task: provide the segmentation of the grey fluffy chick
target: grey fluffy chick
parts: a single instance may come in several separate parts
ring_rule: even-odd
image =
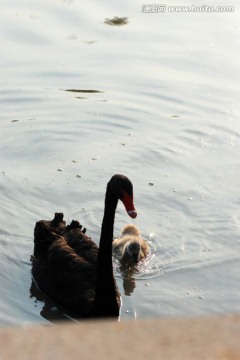
[[[149,247],[147,242],[141,237],[139,229],[135,226],[131,224],[127,224],[129,225],[124,226],[119,237],[113,241],[113,250],[114,252],[123,264],[134,265],[147,256],[149,252]]]

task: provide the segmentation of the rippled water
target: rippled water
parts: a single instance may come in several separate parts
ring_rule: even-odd
[[[106,183],[114,173],[125,173],[133,181],[138,218],[134,221],[150,244],[151,254],[135,273],[123,273],[114,260],[116,278],[122,294],[121,318],[166,317],[220,313],[235,313],[240,311],[239,270],[240,231],[239,156],[240,147],[239,98],[239,11],[236,0],[222,3],[236,7],[232,13],[143,13],[139,1],[100,4],[96,2],[83,5],[76,1],[25,1],[1,4],[1,86],[0,181],[1,219],[0,242],[1,272],[0,323],[4,325],[35,323],[46,323],[65,316],[63,311],[47,301],[32,285],[30,256],[33,250],[33,230],[36,220],[52,218],[55,211],[63,211],[66,219],[79,219],[98,243]],[[116,219],[115,234],[129,221],[119,204]]]

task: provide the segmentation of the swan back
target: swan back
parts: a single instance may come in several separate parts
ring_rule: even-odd
[[[63,214],[56,213],[55,218],[51,221],[42,220],[37,222],[34,231],[34,252],[32,268],[33,277],[41,291],[61,305],[82,316],[88,315],[93,305],[95,295],[97,262],[98,254],[98,246],[85,233],[78,221],[73,221],[70,225],[66,225],[65,221],[63,221]]]

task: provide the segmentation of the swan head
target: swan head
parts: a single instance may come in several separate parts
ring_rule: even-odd
[[[129,242],[126,244],[126,248],[125,251],[127,252],[128,256],[134,263],[138,263],[140,259],[140,255],[141,249],[140,244],[137,242]]]
[[[134,206],[133,199],[133,186],[131,182],[126,176],[118,174],[115,174],[111,179],[108,185],[109,185],[112,191],[117,197],[119,199],[122,201],[128,214],[131,218],[135,218],[137,217],[137,213]]]

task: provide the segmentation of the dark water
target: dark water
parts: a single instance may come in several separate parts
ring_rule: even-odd
[[[35,1],[5,2],[1,6],[1,82],[0,183],[1,219],[0,242],[1,272],[0,323],[6,325],[46,323],[64,315],[55,305],[45,301],[32,285],[30,256],[33,250],[33,230],[36,220],[52,218],[54,211],[63,211],[67,220],[78,219],[87,227],[89,234],[98,242],[102,217],[104,193],[107,181],[115,173],[124,173],[130,177],[134,185],[136,207],[139,215],[135,222],[151,246],[151,255],[135,274],[121,274],[118,262],[114,262],[116,278],[121,291],[123,304],[120,318],[167,317],[221,313],[235,313],[240,311],[239,270],[240,231],[239,156],[240,144],[239,93],[239,9],[236,0],[220,4],[234,6],[234,12],[150,13],[141,12],[142,4],[136,1],[117,5],[113,2],[84,4],[74,1]],[[120,205],[116,217],[115,235],[129,221]]]

